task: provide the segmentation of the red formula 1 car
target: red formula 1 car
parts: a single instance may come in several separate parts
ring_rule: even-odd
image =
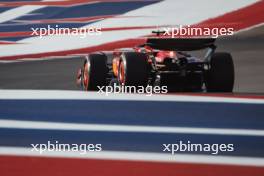
[[[131,49],[126,49],[116,50],[110,53],[106,52],[91,53],[85,57],[83,67],[78,71],[77,82],[85,90],[98,90],[99,87],[104,86],[110,86],[114,83],[125,86],[167,86],[168,92],[174,92],[178,91],[183,92],[189,91],[190,92],[204,91],[211,92],[232,92],[234,81],[234,67],[231,55],[229,53],[221,52],[216,52],[215,39],[211,38],[203,38],[199,39],[195,38],[149,38],[145,44]],[[205,56],[201,58],[185,53],[196,50],[206,50]]]

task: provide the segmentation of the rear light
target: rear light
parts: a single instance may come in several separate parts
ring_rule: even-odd
[[[172,58],[176,58],[176,52],[174,51],[169,51],[169,57]]]

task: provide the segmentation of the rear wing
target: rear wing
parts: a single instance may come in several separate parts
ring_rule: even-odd
[[[216,39],[214,38],[148,38],[146,44],[154,49],[166,50],[183,51],[187,51],[198,50],[208,48],[215,48],[215,47],[214,43]]]

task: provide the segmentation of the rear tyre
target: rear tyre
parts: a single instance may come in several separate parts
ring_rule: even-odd
[[[84,63],[83,74],[82,84],[84,89],[88,91],[91,90],[95,91],[100,89],[98,87],[106,86],[107,82],[107,76],[108,70],[107,63],[107,59],[106,55],[99,53],[95,53],[93,54],[89,54],[86,59]]]
[[[118,80],[120,84],[120,85],[129,86],[136,86],[134,87],[142,86],[146,87],[148,83],[149,73],[148,60],[147,55],[143,53],[130,52],[126,52],[122,54],[120,61],[118,75]]]
[[[207,79],[207,91],[210,92],[232,92],[234,84],[234,66],[232,57],[230,53],[220,53],[222,52],[218,53],[213,54],[213,55],[210,62],[210,68],[208,72]]]

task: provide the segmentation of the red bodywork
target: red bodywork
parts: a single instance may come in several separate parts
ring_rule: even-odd
[[[143,46],[145,47],[134,47],[132,51],[133,52],[143,52],[150,56],[151,55],[155,57],[156,64],[157,63],[163,63],[166,58],[177,58],[177,53],[174,51],[162,51],[164,50],[154,51],[151,47],[147,46]],[[120,69],[122,73],[122,66],[120,66],[120,58],[122,57],[122,53],[125,51],[120,50],[116,50],[112,52],[114,53],[113,54],[112,66],[113,72],[115,77],[118,77],[119,71]],[[81,80],[82,73],[82,69],[79,69],[77,75],[77,82],[76,80],[77,85],[79,85],[83,82],[85,87],[86,87],[85,83],[87,82],[86,79],[88,79],[89,78],[84,78],[85,80]],[[152,63],[152,61],[150,58],[147,62]],[[119,76],[123,77],[121,72]],[[85,70],[84,68],[83,70]]]
[[[158,51],[154,51],[151,47],[147,46],[143,46],[145,47],[135,47],[132,49],[136,52],[143,52],[148,54],[149,55],[154,55],[157,63],[163,63],[166,58],[177,58],[177,54],[176,51],[166,51],[162,50]],[[123,51],[117,50],[113,52],[113,57],[112,66],[114,74],[117,78],[118,74],[119,64],[120,63],[119,61],[122,56],[121,56]],[[153,61],[150,59],[147,61],[150,63]]]

